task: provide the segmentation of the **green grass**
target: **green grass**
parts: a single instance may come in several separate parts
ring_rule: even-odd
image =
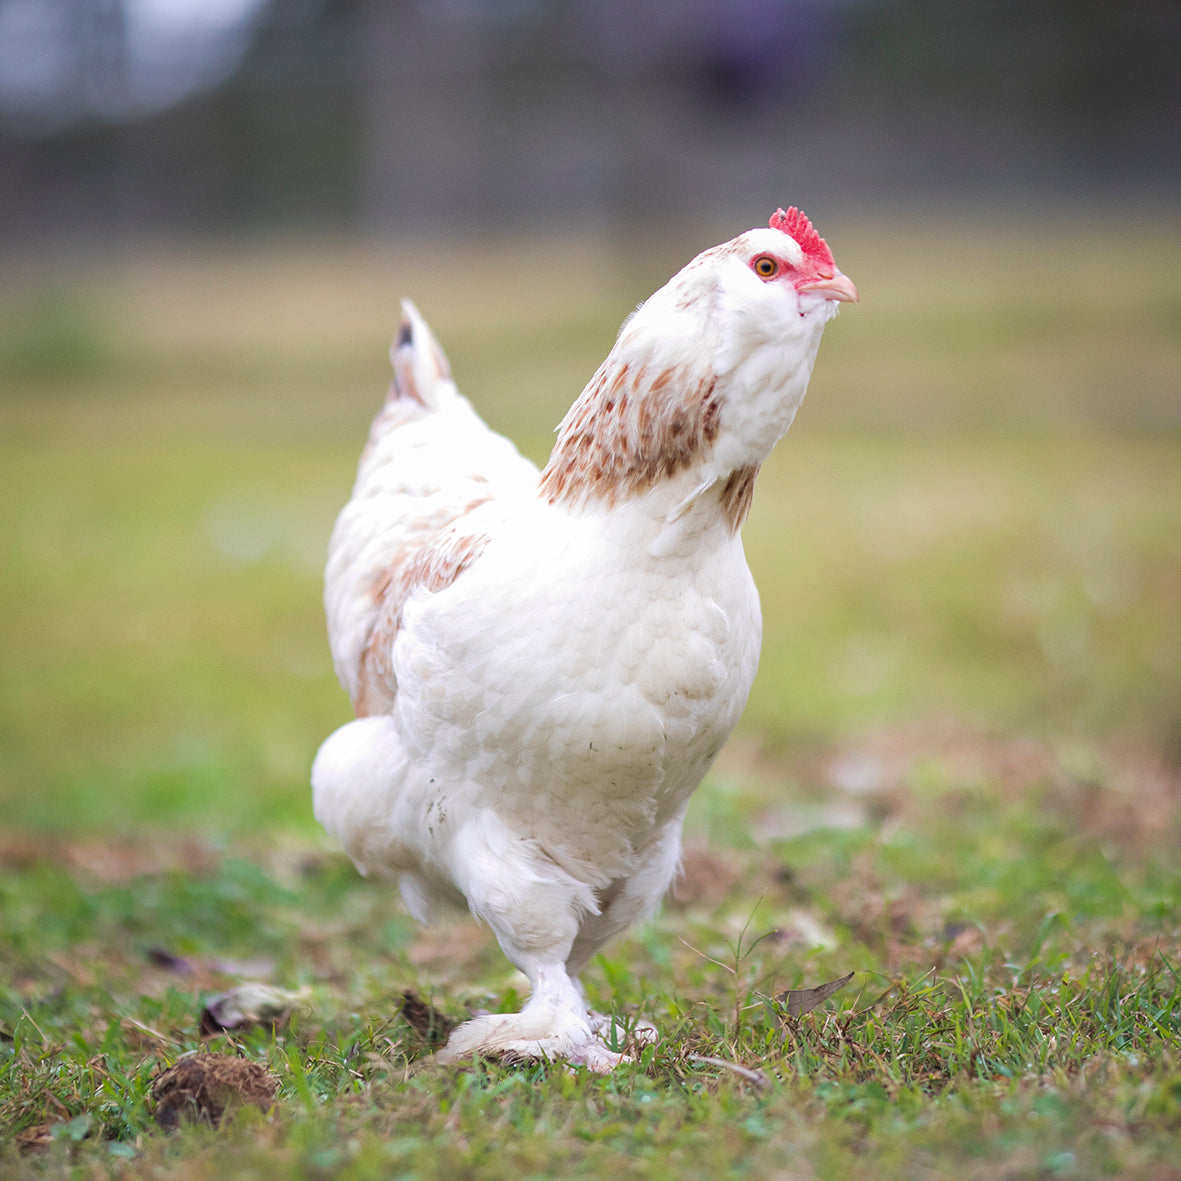
[[[420,932],[383,885],[362,880],[314,829],[306,773],[317,743],[348,714],[328,662],[318,593],[323,548],[387,374],[384,354],[401,292],[412,293],[444,339],[463,389],[535,458],[628,308],[722,226],[672,239],[514,243],[369,246],[322,244],[192,250],[14,267],[0,300],[0,810],[0,1176],[321,1177],[461,1176],[1176,1177],[1181,1127],[1181,775],[1181,412],[1181,239],[1172,224],[823,227],[864,298],[830,327],[801,420],[763,472],[744,539],[765,607],[764,661],[745,720],[690,810],[685,879],[656,922],[613,945],[586,975],[596,1006],[658,1024],[663,1041],[606,1080],[554,1067],[441,1069],[397,1009],[411,987],[449,1016],[518,1005],[524,983],[472,924]],[[267,1064],[281,1083],[277,1107],[167,1136],[155,1126],[148,1089],[156,1072],[196,1048],[203,1001],[253,974],[302,996],[287,1024],[210,1043]],[[853,981],[818,1010],[788,1019],[775,997],[855,971]]]

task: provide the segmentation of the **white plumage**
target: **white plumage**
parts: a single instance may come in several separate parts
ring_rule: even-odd
[[[445,356],[410,303],[392,350],[395,382],[370,434],[351,500],[340,515],[330,543],[325,596],[333,664],[359,715],[323,743],[312,770],[315,814],[362,870],[395,878],[411,914],[426,923],[440,904],[464,905],[491,928],[507,956],[530,978],[533,993],[521,1013],[480,1016],[457,1028],[439,1058],[451,1062],[477,1054],[564,1058],[606,1071],[622,1057],[605,1046],[603,1019],[587,1011],[576,975],[606,940],[654,909],[678,869],[681,824],[689,798],[740,717],[756,670],[761,630],[758,600],[739,537],[759,465],[788,428],[804,395],[824,324],[855,291],[806,217],[794,209],[694,259],[627,320],[610,354],[560,425],[555,450],[542,473],[481,421],[453,384]]]

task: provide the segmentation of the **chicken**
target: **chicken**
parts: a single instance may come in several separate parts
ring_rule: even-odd
[[[610,353],[558,427],[555,449],[541,472],[482,422],[454,385],[445,356],[410,302],[391,352],[395,379],[363,453],[353,495],[337,521],[330,543],[325,598],[333,663],[358,715],[323,742],[311,771],[315,815],[363,872],[395,879],[410,913],[426,924],[441,906],[466,907],[493,932],[505,954],[529,979],[532,995],[519,1013],[481,1015],[457,1027],[437,1058],[454,1063],[477,1055],[566,1060],[607,1072],[626,1056],[608,1047],[621,1033],[587,1007],[577,975],[603,943],[653,911],[677,872],[685,807],[743,711],[759,657],[762,617],[740,538],[759,466],[789,427],[804,396],[824,325],[856,291],[804,213],[778,209],[769,223],[699,255],[627,318]]]

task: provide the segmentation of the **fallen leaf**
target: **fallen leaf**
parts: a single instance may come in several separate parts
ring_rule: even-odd
[[[402,998],[401,1015],[420,1038],[425,1042],[432,1045],[440,1044],[446,1041],[455,1024],[412,990],[405,990]]]
[[[84,1113],[66,1121],[40,1124],[24,1129],[16,1134],[15,1139],[19,1152],[23,1155],[44,1151],[56,1143],[63,1142],[77,1144],[90,1136],[94,1126],[94,1118],[88,1114]]]
[[[787,990],[775,997],[775,1001],[781,1006],[788,1017],[797,1018],[815,1009],[849,982],[855,973],[850,972],[846,976],[811,988]]]
[[[209,1037],[222,1032],[241,1030],[258,1025],[265,1025],[276,1028],[286,1021],[295,1005],[305,995],[257,983],[246,983],[210,998],[202,1011],[199,1030],[201,1037]]]
[[[191,974],[193,970],[193,964],[187,959],[160,946],[154,946],[147,949],[146,957],[152,965],[178,974],[185,975]]]
[[[50,1147],[55,1141],[53,1130],[56,1125],[48,1123],[44,1123],[26,1128],[16,1133],[15,1140],[19,1152],[23,1155],[44,1151]]]
[[[236,1106],[252,1105],[266,1113],[273,1105],[278,1089],[278,1080],[259,1064],[236,1056],[200,1053],[182,1059],[159,1074],[152,1083],[151,1094],[156,1103],[155,1119],[161,1127],[170,1132],[186,1122],[204,1123],[215,1127],[227,1112]]]

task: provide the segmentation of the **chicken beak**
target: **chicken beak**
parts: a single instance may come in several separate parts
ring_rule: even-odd
[[[799,285],[798,290],[819,293],[826,299],[844,302],[858,302],[859,297],[855,286],[849,278],[842,273],[838,272],[831,277],[814,280]]]

